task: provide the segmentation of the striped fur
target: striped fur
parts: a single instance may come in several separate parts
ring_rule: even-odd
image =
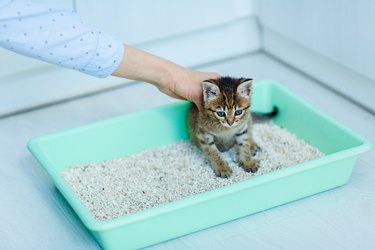
[[[217,79],[210,79],[202,83],[203,91],[203,106],[200,112],[195,105],[192,105],[189,112],[188,124],[190,132],[191,142],[200,148],[210,161],[217,176],[226,178],[230,176],[232,172],[227,162],[220,156],[220,151],[225,151],[234,146],[236,149],[239,163],[245,171],[257,172],[257,162],[252,159],[252,151],[256,150],[256,145],[252,138],[252,120],[249,108],[251,105],[251,89],[252,79],[225,77]]]

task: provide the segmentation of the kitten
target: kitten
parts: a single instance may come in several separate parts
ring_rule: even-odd
[[[227,178],[231,175],[232,171],[227,162],[221,156],[220,151],[225,151],[234,146],[236,147],[239,165],[247,172],[256,172],[258,168],[257,162],[252,159],[252,153],[257,147],[252,137],[252,118],[249,109],[251,103],[252,79],[224,77],[217,79],[206,80],[202,83],[203,91],[203,102],[201,111],[193,104],[189,110],[188,125],[190,130],[191,142],[200,148],[213,165],[216,176]]]

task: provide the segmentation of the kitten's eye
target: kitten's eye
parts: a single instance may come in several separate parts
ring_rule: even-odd
[[[225,112],[223,111],[216,111],[217,116],[221,117],[225,117]]]
[[[243,110],[236,110],[235,113],[236,116],[238,116],[242,114]]]

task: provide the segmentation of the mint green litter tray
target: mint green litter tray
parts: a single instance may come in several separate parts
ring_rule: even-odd
[[[271,81],[263,81],[254,83],[252,112],[271,112],[275,106],[279,111],[273,121],[321,150],[326,156],[317,159],[217,189],[181,199],[173,202],[107,221],[96,221],[59,174],[73,164],[94,162],[125,156],[148,149],[161,146],[181,140],[187,140],[186,117],[189,104],[184,102],[130,114],[32,139],[27,147],[48,173],[57,187],[88,229],[104,249],[131,249],[144,247],[187,234],[274,207],[345,184],[349,178],[359,154],[371,149],[369,142],[350,130],[328,117],[288,91],[281,85]],[[140,138],[138,131],[144,136]]]

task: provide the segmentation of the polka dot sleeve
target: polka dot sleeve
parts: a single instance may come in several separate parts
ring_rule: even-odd
[[[30,3],[18,0],[9,0],[7,1],[0,1],[0,46],[20,54],[39,59],[48,62],[83,72],[87,74],[103,78],[109,75],[116,69],[120,62],[123,55],[123,43],[107,34],[82,22],[75,12],[63,6],[48,4]]]

